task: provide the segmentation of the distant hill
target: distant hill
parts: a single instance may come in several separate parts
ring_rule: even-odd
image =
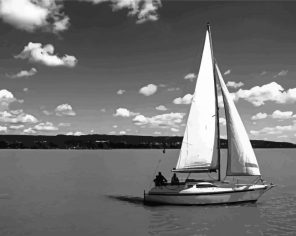
[[[0,135],[0,149],[106,149],[129,148],[142,149],[153,148],[158,149],[156,148],[178,149],[181,147],[182,139],[184,137],[176,136],[147,136],[125,135],[114,135],[94,134],[92,135],[73,136],[67,135],[46,136],[40,135],[36,136],[32,135]],[[252,146],[255,148],[296,148],[296,144],[285,142],[279,142],[259,140],[251,140]],[[227,148],[227,140],[221,138],[221,148]]]

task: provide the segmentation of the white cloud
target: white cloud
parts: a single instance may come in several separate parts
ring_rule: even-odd
[[[238,88],[243,86],[244,84],[245,83],[239,82],[237,83],[233,81],[228,81],[226,85],[229,87]]]
[[[54,123],[48,122],[44,122],[46,123],[40,123],[34,126],[34,129],[40,131],[54,131],[58,130],[58,127],[56,127],[52,124]]]
[[[167,111],[168,110],[164,105],[160,105],[154,108],[157,110],[162,111]]]
[[[120,131],[119,134],[122,135],[126,134],[126,131]]]
[[[285,119],[289,119],[293,118],[293,112],[291,111],[287,111],[283,112],[279,110],[275,110],[277,111],[274,111],[271,115],[272,118],[277,119],[281,119],[281,120]]]
[[[165,84],[159,84],[158,86],[163,88],[168,86]]]
[[[13,94],[9,91],[5,89],[1,89],[3,90],[0,90],[0,111],[7,110],[9,109],[9,105],[13,102],[17,101]]]
[[[154,84],[149,84],[149,85],[142,87],[139,91],[139,93],[144,95],[146,96],[150,96],[154,94],[154,92],[155,94],[157,90],[157,86]]]
[[[24,47],[23,51],[19,54],[15,56],[15,58],[20,59],[28,59],[30,62],[42,64],[44,65],[53,67],[58,66],[73,67],[77,64],[77,60],[75,56],[67,55],[67,54],[62,57],[60,57],[54,54],[54,46],[50,44],[44,45],[43,47],[41,43],[35,43],[29,42],[27,46]]]
[[[25,92],[28,92],[30,90],[27,88],[23,88],[24,93]]]
[[[47,110],[43,110],[43,112],[42,110],[43,114],[48,115],[52,115],[54,113]]]
[[[167,91],[171,92],[176,91],[180,91],[180,88],[179,87],[175,87],[175,89],[173,86],[172,88],[168,88]]]
[[[225,71],[224,74],[225,75],[229,75],[231,72],[231,70],[229,69]]]
[[[78,131],[74,132],[70,132],[66,133],[66,135],[77,136],[86,135],[82,132]]]
[[[23,133],[28,134],[33,134],[37,133],[35,130],[30,127],[28,128],[23,130]]]
[[[71,105],[67,104],[62,104],[60,105],[55,108],[55,112],[57,116],[75,116],[76,114]]]
[[[253,120],[258,120],[267,118],[268,115],[266,113],[262,113],[260,112],[250,118]]]
[[[7,127],[3,126],[0,125],[0,132],[8,133],[7,132]]]
[[[185,117],[185,113],[165,113],[167,114],[158,115],[151,117],[146,117],[143,115],[137,115],[133,120],[135,123],[135,125],[143,126],[144,125],[148,125],[151,127],[156,127],[165,128],[174,127],[176,128],[183,120],[184,115]]]
[[[273,77],[275,78],[281,76],[286,76],[288,74],[288,70],[283,70],[281,71],[277,74]]]
[[[172,127],[170,130],[173,132],[179,132],[179,129]]]
[[[286,131],[295,131],[296,129],[296,124],[292,125],[284,126],[266,127],[265,127],[259,130],[251,130],[250,132],[251,134],[256,136],[259,135],[270,134],[268,135],[277,134],[281,134]]]
[[[104,113],[107,111],[105,110],[107,109],[103,108],[99,110]]]
[[[157,131],[155,131],[154,134],[157,135],[161,135],[161,132]]]
[[[237,100],[240,98],[244,99],[249,102],[253,104],[255,106],[259,106],[264,105],[266,101],[271,101],[275,102],[279,104],[292,103],[296,102],[296,88],[289,89],[286,91],[284,91],[283,87],[275,82],[271,82],[271,83],[264,85],[260,86],[256,86],[248,90],[243,90],[241,89],[235,93],[235,99]]]
[[[135,113],[131,111],[127,110],[129,109],[123,108],[118,108],[116,111],[116,113],[112,115],[114,116],[129,117],[138,115],[140,113]]]
[[[260,76],[263,76],[264,75],[268,73],[266,71],[262,71],[260,74]]]
[[[219,123],[225,126],[226,124],[226,119],[222,117],[219,118]]]
[[[174,104],[190,104],[192,100],[193,96],[194,95],[189,94],[185,95],[182,99],[182,97],[175,98],[173,101]]]
[[[137,23],[143,23],[149,21],[154,21],[158,20],[158,16],[157,11],[160,6],[161,8],[161,1],[159,0],[79,0],[82,1],[87,1],[92,2],[96,4],[104,2],[111,2],[113,10],[115,10],[128,9],[129,11],[128,15],[137,17]]]
[[[58,126],[63,127],[67,127],[71,126],[71,123],[66,123],[62,122],[58,124]]]
[[[119,95],[121,95],[126,92],[126,90],[120,89],[117,91],[118,96]]]
[[[190,80],[191,82],[196,78],[196,74],[192,73],[187,74],[184,78],[186,80]]]
[[[21,70],[21,71],[17,73],[12,75],[8,75],[9,78],[16,78],[29,77],[34,75],[38,72],[37,71],[35,68],[31,68],[31,69],[27,71],[25,70]]]
[[[111,131],[108,133],[112,135],[116,134],[116,131]]]
[[[17,130],[20,129],[24,128],[24,125],[12,125],[8,127],[10,128],[9,129]]]
[[[63,6],[62,2],[54,0],[0,0],[0,18],[5,22],[19,29],[24,30],[30,32],[40,29],[49,32],[57,33],[68,29],[69,25],[69,17],[62,12],[61,11]]]
[[[20,123],[37,123],[38,121],[33,115],[27,114],[20,110],[20,113],[13,113],[13,111],[10,112],[6,111],[1,111],[0,114],[0,122],[9,123],[17,124]]]

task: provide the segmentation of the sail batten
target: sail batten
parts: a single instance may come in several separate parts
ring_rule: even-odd
[[[215,93],[214,68],[213,61],[210,38],[209,29],[206,34],[206,35],[199,73],[198,74],[195,91],[193,97],[190,110],[188,117],[187,124],[182,144],[178,162],[177,161],[176,171],[192,172],[208,170],[218,169],[217,144],[217,111]]]
[[[226,122],[228,143],[228,152],[227,163],[226,176],[256,176],[261,175],[255,154],[250,142],[249,138],[245,129],[242,121],[236,108],[232,98],[225,84],[221,73],[219,69],[217,64],[215,64],[216,69],[221,87],[224,105]]]

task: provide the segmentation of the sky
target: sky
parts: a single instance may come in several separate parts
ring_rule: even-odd
[[[44,134],[48,135],[65,134],[81,135],[86,134],[173,135],[183,136],[200,62],[207,22],[211,23],[214,54],[243,121],[250,138],[267,140],[296,142],[296,83],[295,79],[296,45],[296,3],[289,1],[181,1],[147,0],[74,0],[70,1],[40,0],[0,0],[0,134]],[[224,115],[221,111],[221,136],[226,137]]]

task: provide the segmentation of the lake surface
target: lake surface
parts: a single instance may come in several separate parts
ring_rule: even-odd
[[[171,177],[170,169],[174,167],[178,157],[179,150],[167,150],[165,155],[159,150],[62,150],[1,150],[0,159],[0,236],[24,235],[33,236],[73,236],[144,235],[296,235],[296,149],[255,149],[263,178],[278,185],[269,191],[255,204],[249,204],[214,206],[146,206],[142,204],[143,191],[148,189],[157,165],[167,178]]]

